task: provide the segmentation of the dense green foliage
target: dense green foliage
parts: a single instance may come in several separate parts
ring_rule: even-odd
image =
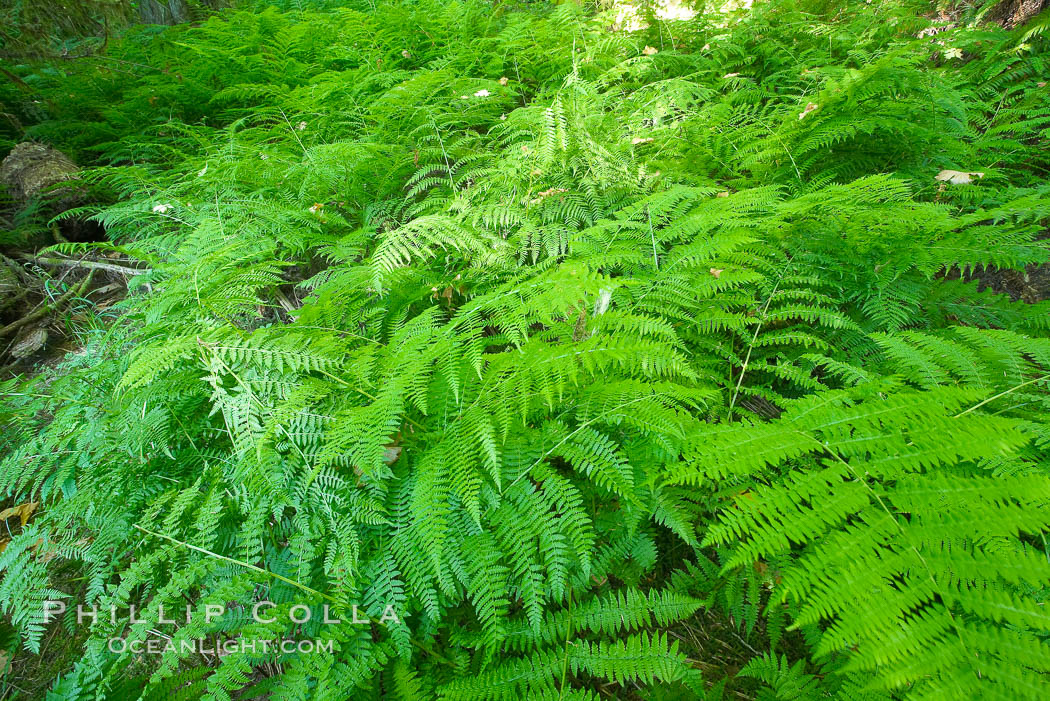
[[[673,632],[704,606],[721,610],[766,647],[739,674],[768,698],[1046,698],[1050,503],[1050,308],[981,290],[973,272],[1046,262],[1041,234],[1050,215],[1050,90],[1042,19],[1012,32],[960,22],[932,35],[927,3],[772,0],[739,15],[706,14],[625,34],[588,7],[416,1],[324,9],[227,13],[198,26],[132,31],[98,58],[22,75],[47,105],[28,133],[99,165],[85,176],[113,204],[90,210],[109,232],[108,249],[148,266],[110,320],[84,333],[83,349],[34,380],[6,382],[0,480],[13,502],[39,501],[39,511],[0,555],[0,603],[30,652],[42,644],[42,601],[60,596],[48,572],[69,560],[83,568],[85,602],[123,611],[95,623],[77,666],[55,683],[53,698],[70,698],[477,699],[705,698],[718,678],[702,678]],[[105,641],[154,639],[157,630],[174,640],[295,637],[334,641],[336,654],[113,655]],[[367,626],[288,623],[293,604],[328,604],[345,619],[355,603],[375,621],[389,603],[401,620]],[[276,623],[255,623],[245,613],[256,600],[278,602]],[[190,624],[159,623],[156,606],[196,612]],[[226,616],[206,623],[205,606],[227,604]],[[129,603],[147,609],[137,623],[122,614]]]

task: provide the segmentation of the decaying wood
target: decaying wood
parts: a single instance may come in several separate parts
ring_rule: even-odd
[[[34,311],[18,320],[0,328],[0,337],[4,337],[26,325],[41,319],[53,310],[59,309],[69,300],[82,296],[92,281],[94,271],[90,271],[86,277],[77,284],[72,286],[62,295],[52,303],[42,305]]]
[[[7,188],[11,196],[17,201],[22,203],[63,182],[74,178],[79,169],[65,154],[46,144],[30,142],[24,142],[15,146],[9,155],[0,164],[0,180]],[[54,193],[69,200],[72,196],[72,188],[60,188]]]
[[[67,155],[49,145],[35,142],[23,142],[15,147],[0,165],[0,184],[4,185],[14,200],[22,206],[35,199],[42,200],[45,205],[38,212],[45,220],[84,203],[88,193],[87,188],[72,182],[66,187],[62,184],[76,179],[80,169]],[[97,241],[104,239],[103,227],[93,219],[76,217],[63,217],[50,227],[54,243]],[[30,248],[48,243],[43,240],[31,240]]]
[[[5,265],[0,265],[0,299],[5,299],[17,292],[20,287],[20,282],[19,278],[15,272],[11,270]]]
[[[43,324],[33,326],[25,327],[15,340],[8,352],[13,358],[20,359],[27,358],[45,346],[48,339],[48,333],[46,328]]]
[[[190,11],[186,0],[143,0],[139,4],[139,14],[143,23],[149,24],[174,25],[190,21]]]
[[[1008,29],[1024,24],[1033,18],[1047,6],[1049,0],[1004,0],[992,10],[988,18],[1002,25]]]

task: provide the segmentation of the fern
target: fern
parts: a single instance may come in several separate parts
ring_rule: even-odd
[[[54,65],[3,62],[34,93],[0,91],[5,113],[24,116],[27,137],[53,142],[77,158],[98,201],[70,213],[102,224],[108,242],[53,246],[49,256],[116,256],[139,271],[114,309],[93,311],[75,352],[37,375],[1,383],[0,481],[11,504],[40,503],[30,522],[13,520],[0,560],[0,607],[30,655],[48,630],[41,602],[57,598],[120,612],[93,622],[51,692],[56,698],[495,699],[716,698],[724,692],[768,698],[1044,698],[1047,682],[1048,330],[1045,302],[1013,300],[987,285],[999,274],[1038,276],[1047,261],[1045,19],[1012,31],[968,21],[932,22],[930,3],[778,0],[671,21],[645,6],[628,32],[613,6],[421,2],[318,2],[224,10],[192,26],[127,30],[95,55]],[[114,637],[129,643],[301,639],[332,645],[332,653],[246,650],[211,656],[171,649],[139,658],[106,649]],[[740,658],[715,669],[695,632],[699,614],[725,623],[711,627]],[[295,606],[328,607],[345,624],[297,623],[287,616]],[[65,591],[58,566],[76,568],[84,592]],[[161,622],[157,607],[194,613],[190,621]],[[272,622],[252,619],[252,606],[272,601]],[[31,217],[15,225],[17,239],[43,225]],[[936,177],[943,170],[971,174],[969,184]]]

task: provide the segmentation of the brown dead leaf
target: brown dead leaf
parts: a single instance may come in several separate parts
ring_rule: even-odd
[[[402,447],[390,445],[385,447],[383,459],[385,464],[390,465],[397,461],[402,451]]]
[[[723,191],[716,194],[716,197],[720,198],[724,198],[728,197],[730,193],[727,191]]]
[[[817,109],[818,105],[815,103],[809,102],[805,108],[799,115],[799,119],[801,120],[807,116],[810,113]]]
[[[29,502],[0,511],[0,520],[5,520],[18,516],[20,520],[20,525],[24,527],[33,513],[34,513],[38,506],[38,502]]]
[[[724,269],[710,268],[710,274],[714,276],[718,280],[723,271],[724,273]]]
[[[658,50],[656,48],[646,45],[642,52],[643,55],[650,56],[657,54]]]
[[[59,552],[56,548],[51,548],[41,552],[37,549],[37,555],[39,563],[46,563],[61,556]]]
[[[546,190],[538,192],[538,197],[529,200],[531,204],[538,204],[546,198],[550,196],[567,192],[566,188],[559,188],[551,187]]]
[[[975,177],[979,179],[984,177],[984,172],[964,172],[950,169],[946,169],[941,171],[935,176],[935,180],[943,182],[947,182],[955,185],[971,183]]]

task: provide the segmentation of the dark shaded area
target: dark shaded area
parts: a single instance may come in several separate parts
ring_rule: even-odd
[[[980,282],[980,290],[989,289],[997,293],[1008,294],[1013,301],[1020,300],[1030,304],[1050,298],[1050,266],[1045,264],[1039,265],[1027,265],[1025,271],[990,269],[975,276]]]

